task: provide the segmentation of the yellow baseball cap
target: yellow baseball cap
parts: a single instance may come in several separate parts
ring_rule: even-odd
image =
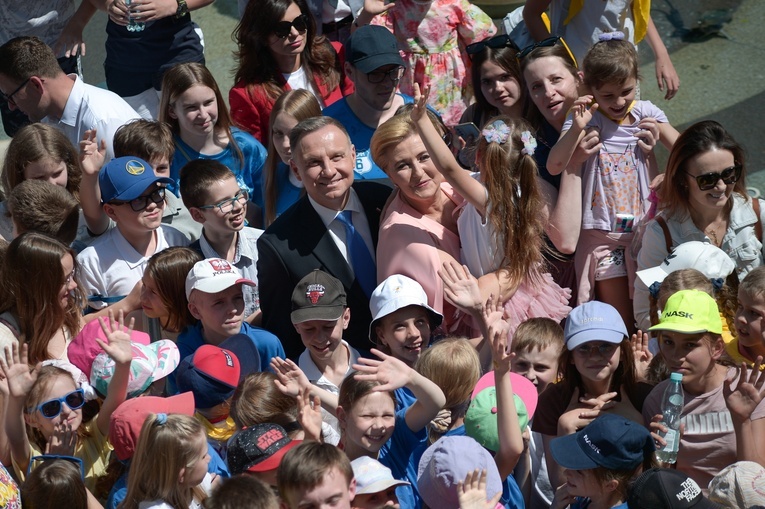
[[[722,334],[722,322],[717,304],[713,298],[705,292],[698,290],[685,290],[674,293],[667,301],[658,324],[649,329],[650,331],[659,330],[673,331],[687,334],[695,334],[707,332]]]

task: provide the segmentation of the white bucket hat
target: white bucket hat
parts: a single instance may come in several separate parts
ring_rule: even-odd
[[[374,330],[378,320],[402,308],[413,305],[423,307],[428,310],[432,329],[441,324],[443,316],[428,305],[427,295],[421,285],[414,280],[404,275],[394,274],[385,279],[374,291],[370,298],[370,310],[373,317],[369,330],[369,339],[377,345],[377,336]]]

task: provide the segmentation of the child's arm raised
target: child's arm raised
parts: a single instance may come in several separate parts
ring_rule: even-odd
[[[124,315],[121,310],[115,325],[113,314],[109,313],[108,322],[100,317],[99,321],[108,343],[96,338],[98,344],[115,362],[114,373],[108,387],[106,397],[99,412],[96,423],[100,431],[104,436],[108,436],[110,418],[114,410],[126,400],[131,363],[133,357],[132,346],[130,336],[135,320],[131,318],[128,327],[124,328]]]
[[[746,363],[742,363],[739,372],[726,378],[723,389],[726,404],[732,417],[736,437],[737,457],[739,461],[753,461],[765,467],[765,442],[762,438],[765,434],[765,417],[753,419],[753,415],[765,398],[765,373],[759,369],[763,361],[763,357],[758,356],[750,373]],[[735,391],[731,386],[738,377],[738,381]]]
[[[99,172],[105,161],[106,144],[103,140],[98,144],[96,128],[85,132],[83,139],[80,143],[80,162],[82,170],[82,178],[79,193],[81,207],[88,229],[95,235],[100,235],[106,231],[109,225],[109,219],[103,210],[98,179]]]
[[[541,41],[551,36],[550,33],[541,16],[547,9],[552,0],[526,0],[522,11],[523,19],[532,38],[536,41]]]
[[[25,406],[27,397],[37,379],[42,364],[38,363],[31,372],[28,365],[28,347],[26,343],[19,347],[18,343],[13,343],[11,348],[5,347],[5,356],[0,356],[0,366],[7,381],[10,395],[5,420],[5,432],[10,443],[11,456],[15,464],[20,470],[22,475],[26,473],[31,456],[31,447],[26,432],[24,417]]]
[[[478,181],[471,177],[470,173],[463,169],[437,131],[427,114],[426,108],[427,100],[430,90],[426,88],[424,95],[420,93],[419,85],[415,82],[414,87],[415,105],[411,112],[411,118],[436,168],[455,189],[461,195],[477,209],[481,215],[485,217],[487,196],[485,187]]]
[[[504,479],[511,474],[522,454],[524,449],[523,440],[514,399],[512,383],[509,375],[511,368],[511,361],[514,355],[507,352],[507,338],[509,330],[509,323],[503,319],[499,319],[488,325],[488,336],[492,344],[492,349],[497,405],[497,423],[499,446],[495,459],[501,478]]]
[[[338,396],[310,383],[303,371],[296,363],[289,359],[283,359],[277,356],[271,359],[270,365],[278,379],[274,381],[278,389],[284,394],[292,397],[296,399],[302,390],[306,390],[318,396],[321,402],[321,406],[334,416],[336,416],[338,401]]]
[[[410,389],[417,399],[406,411],[405,420],[410,430],[416,432],[424,428],[439,413],[446,401],[443,392],[435,383],[418,373],[403,362],[376,349],[372,349],[371,353],[383,360],[360,358],[358,364],[353,364],[353,369],[360,372],[355,375],[356,379],[376,381],[382,384],[372,389],[376,392],[391,391],[405,386]]]
[[[593,97],[589,95],[578,98],[574,103],[570,112],[573,120],[571,127],[567,130],[563,130],[559,139],[550,151],[547,163],[547,170],[552,175],[559,175],[566,168],[585,134],[585,129],[592,118],[594,113],[598,108],[598,104],[593,102]]]

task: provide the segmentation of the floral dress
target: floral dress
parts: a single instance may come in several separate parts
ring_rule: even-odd
[[[472,101],[472,89],[470,75],[470,62],[463,47],[496,34],[496,28],[488,15],[467,0],[435,0],[431,1],[397,0],[394,8],[375,17],[371,23],[386,26],[397,37],[402,55],[408,67],[400,83],[400,92],[413,96],[413,83],[418,83],[422,89],[430,84],[429,104],[437,110],[447,125],[457,124],[463,112]]]

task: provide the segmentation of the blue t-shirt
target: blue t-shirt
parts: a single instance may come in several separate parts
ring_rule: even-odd
[[[276,208],[276,213],[277,217],[298,201],[304,188],[295,186],[290,180],[291,168],[283,162],[279,162],[276,169],[276,187],[277,191]],[[263,195],[265,201],[265,187],[263,188]]]
[[[356,162],[354,174],[356,179],[384,179],[388,176],[372,160],[370,153],[370,143],[375,129],[364,124],[355,114],[348,105],[346,98],[342,98],[323,110],[322,114],[334,118],[342,123],[346,129],[356,150]],[[410,96],[399,94],[403,99],[405,104],[413,103],[414,99]]]
[[[280,340],[273,334],[259,327],[253,326],[244,321],[239,333],[249,336],[255,344],[260,357],[261,370],[270,369],[270,360],[274,357],[278,356],[282,358],[287,358]],[[201,346],[205,344],[202,333],[202,325],[200,321],[196,324],[188,327],[180,333],[176,341],[181,360],[192,354]],[[167,387],[170,394],[174,394],[178,393],[175,381],[175,374],[171,373],[168,377]]]
[[[109,493],[107,501],[106,509],[117,509],[118,505],[123,501],[126,495],[129,470],[129,466],[124,473],[118,478]],[[208,473],[217,475],[226,478],[231,477],[227,466],[208,442],[208,452],[211,458],[208,467]]]
[[[175,153],[170,166],[170,177],[175,181],[167,187],[175,194],[180,197],[179,187],[178,186],[181,168],[191,161],[199,159],[206,159],[218,161],[228,167],[235,175],[240,188],[249,190],[251,201],[261,207],[263,206],[262,189],[262,171],[267,155],[266,150],[261,143],[248,133],[235,128],[231,128],[233,138],[242,154],[243,162],[238,159],[235,151],[230,143],[221,153],[213,155],[203,155],[193,149],[178,136],[174,135]]]
[[[404,417],[409,407],[396,411],[395,424],[395,429],[391,437],[380,450],[378,460],[384,465],[390,468],[394,479],[407,480],[407,471],[411,453],[421,444],[425,444],[427,440],[427,433],[425,428],[416,432],[409,430]],[[417,507],[413,486],[397,486],[396,492],[401,509],[413,509]]]

